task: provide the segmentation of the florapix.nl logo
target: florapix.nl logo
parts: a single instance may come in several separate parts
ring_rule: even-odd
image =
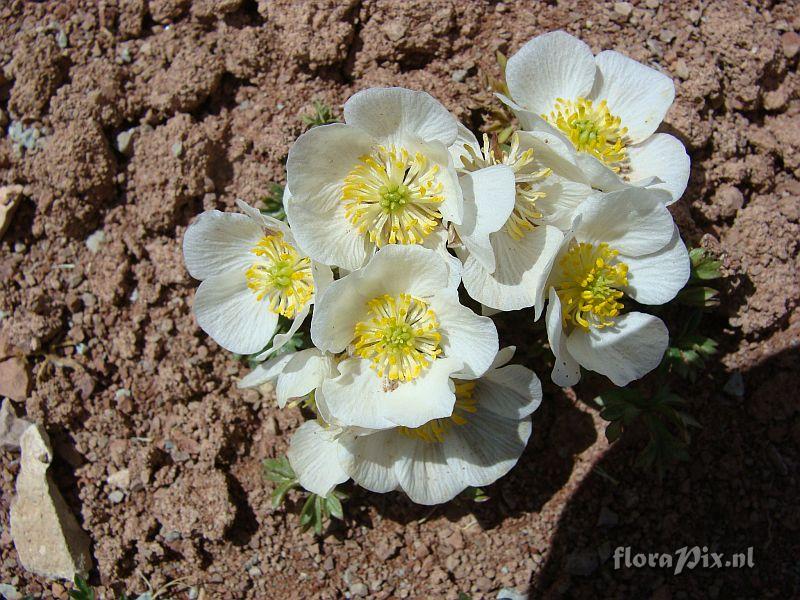
[[[749,547],[743,552],[729,554],[712,552],[707,546],[683,547],[671,553],[654,552],[654,553],[632,552],[629,546],[624,547],[620,546],[616,548],[613,555],[614,569],[652,567],[672,570],[675,576],[686,570],[691,570],[696,568],[711,569],[734,568],[750,568],[754,567],[753,547]]]

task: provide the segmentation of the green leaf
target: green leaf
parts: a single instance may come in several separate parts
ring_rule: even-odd
[[[313,506],[314,508],[314,530],[317,535],[320,535],[322,532],[322,525],[325,520],[323,500],[319,495],[313,494],[314,500]]]
[[[270,187],[270,193],[260,199],[263,206],[259,209],[262,213],[279,220],[284,221],[286,220],[286,216],[283,204],[284,187],[276,183],[272,183]]]
[[[262,464],[264,471],[264,475],[268,480],[280,483],[288,481],[297,481],[297,478],[286,456],[278,458],[273,458],[265,459]]]
[[[605,435],[608,441],[608,442],[612,443],[618,440],[621,434],[622,430],[622,425],[621,421],[613,421],[606,427],[605,431]]]
[[[314,517],[314,507],[316,495],[311,493],[304,504],[300,514],[300,523],[302,531],[306,531],[312,524]]]
[[[325,500],[329,514],[336,519],[343,520],[344,516],[342,504],[340,500],[336,497],[335,493],[330,493],[325,499]]]
[[[297,486],[298,482],[295,480],[290,480],[282,483],[272,492],[272,507],[276,508],[282,504],[288,491]]]
[[[304,125],[309,129],[313,127],[338,122],[331,107],[318,100],[314,100],[313,105],[313,113],[309,115],[303,115],[301,119]]]
[[[719,293],[716,289],[705,286],[694,286],[684,288],[676,297],[678,302],[685,305],[706,308],[715,307],[719,305],[719,300],[717,297]]]
[[[75,589],[69,590],[68,596],[75,600],[95,600],[95,592],[80,575],[76,574],[74,580]]]
[[[711,280],[721,278],[720,268],[722,263],[710,255],[705,249],[699,248],[694,248],[689,253],[691,264],[691,278],[698,280]]]

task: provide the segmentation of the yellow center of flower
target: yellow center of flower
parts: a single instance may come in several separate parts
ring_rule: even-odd
[[[412,156],[405,148],[392,146],[388,149],[380,146],[370,155],[361,156],[358,163],[345,178],[341,198],[345,205],[346,217],[379,248],[387,244],[418,244],[437,227],[442,217],[437,206],[443,202],[443,184],[437,180],[438,165],[430,165],[426,157],[418,152]]]
[[[604,99],[599,103],[580,97],[575,101],[558,98],[553,111],[549,115],[540,115],[564,133],[578,150],[593,155],[618,173],[627,160],[626,143],[627,128],[621,126],[621,119],[610,112]]]
[[[477,400],[473,397],[476,381],[455,381],[455,390],[456,400],[453,412],[450,417],[432,420],[417,428],[398,427],[399,432],[408,437],[415,438],[430,443],[440,443],[444,441],[445,437],[454,426],[460,426],[467,423],[468,415],[477,412]]]
[[[275,233],[261,238],[256,246],[250,250],[259,258],[245,273],[248,286],[256,295],[258,302],[267,299],[270,311],[292,319],[310,300],[314,291],[314,286],[310,259],[300,254],[290,245],[284,241],[282,233]]]
[[[560,272],[555,287],[562,306],[563,325],[566,329],[571,325],[588,331],[591,326],[600,329],[613,325],[615,318],[623,307],[619,300],[624,295],[622,290],[628,283],[628,268],[626,264],[617,260],[618,251],[610,249],[608,245],[604,244],[574,243],[559,263]]]
[[[417,377],[443,351],[438,347],[441,339],[435,313],[428,306],[426,302],[406,294],[394,297],[387,295],[370,300],[367,304],[369,317],[355,326],[355,353],[364,358],[372,361],[372,366],[380,378],[385,376],[390,380],[410,381]]]
[[[511,139],[511,145],[506,149],[496,143],[492,144],[488,135],[483,134],[483,145],[480,156],[471,145],[464,146],[468,154],[462,158],[463,170],[472,172],[493,165],[502,164],[511,168],[515,174],[516,192],[514,209],[503,228],[514,240],[519,241],[536,226],[536,221],[544,216],[537,210],[536,201],[546,196],[545,192],[538,189],[536,185],[548,177],[552,171],[548,168],[537,169],[534,164],[534,152],[532,148],[520,152],[519,134],[515,133]]]

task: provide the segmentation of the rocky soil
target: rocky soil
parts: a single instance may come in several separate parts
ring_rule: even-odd
[[[798,497],[800,344],[800,103],[797,68],[800,49],[800,4],[796,1],[683,0],[508,2],[437,0],[100,0],[8,1],[0,5],[0,185],[22,185],[21,197],[0,246],[0,393],[50,435],[55,456],[50,472],[91,541],[95,564],[90,579],[106,598],[181,579],[175,598],[455,597],[494,598],[503,587],[536,597],[792,597],[800,594]],[[353,91],[373,85],[400,85],[429,91],[472,127],[482,126],[479,105],[492,102],[482,74],[498,75],[494,50],[510,53],[535,35],[559,27],[583,38],[596,50],[614,48],[673,76],[678,94],[663,128],[683,139],[693,159],[690,187],[673,211],[687,241],[721,255],[726,276],[721,307],[703,325],[721,341],[721,351],[697,383],[678,387],[703,427],[691,442],[692,460],[659,476],[632,467],[644,440],[631,437],[610,449],[591,399],[604,383],[592,378],[571,392],[548,387],[529,448],[511,475],[489,489],[487,503],[458,502],[435,509],[415,506],[398,494],[379,496],[353,489],[345,524],[335,522],[321,539],[297,530],[298,495],[275,511],[259,465],[264,458],[281,455],[301,416],[233,383],[247,368],[205,336],[191,317],[194,283],[182,266],[181,238],[190,220],[205,208],[232,209],[236,197],[258,202],[283,175],[283,161],[315,99],[338,108]],[[614,570],[610,554],[618,545],[645,552],[673,552],[686,544],[732,554],[754,547],[754,569],[697,568],[677,576],[658,568]],[[3,449],[0,459],[0,582],[37,598],[67,598],[66,586],[25,573],[11,542],[8,514],[20,457]],[[502,317],[506,340],[524,345],[530,312]],[[546,379],[540,360],[523,351],[520,358]]]

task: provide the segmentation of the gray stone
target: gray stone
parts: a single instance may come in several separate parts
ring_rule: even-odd
[[[457,82],[462,82],[466,79],[468,72],[464,69],[456,69],[451,74],[452,79]]]
[[[598,518],[597,525],[599,527],[612,527],[617,525],[619,521],[619,518],[617,514],[606,506],[603,506],[600,511]]]
[[[124,497],[124,493],[120,490],[116,490],[112,492],[108,495],[109,501],[114,504],[117,504],[123,501]]]
[[[61,494],[47,473],[53,457],[52,449],[46,432],[34,423],[20,436],[21,458],[21,467],[16,483],[16,496],[12,501],[10,514],[11,536],[17,551],[20,562],[25,569],[46,578],[73,580],[76,574],[86,576],[92,565],[88,536],[81,528],[66,504]]]
[[[357,582],[351,585],[349,589],[353,597],[367,597],[368,593],[368,588],[365,583]]]
[[[100,249],[101,245],[105,242],[105,232],[101,229],[95,231],[87,237],[85,242],[86,246],[92,254],[96,254]]]
[[[0,447],[8,450],[17,451],[20,447],[20,437],[31,424],[30,422],[23,419],[18,418],[10,400],[5,398],[0,409]]]
[[[739,398],[743,398],[745,394],[745,387],[742,374],[738,371],[736,371],[731,376],[723,387],[723,391],[729,395]]]

